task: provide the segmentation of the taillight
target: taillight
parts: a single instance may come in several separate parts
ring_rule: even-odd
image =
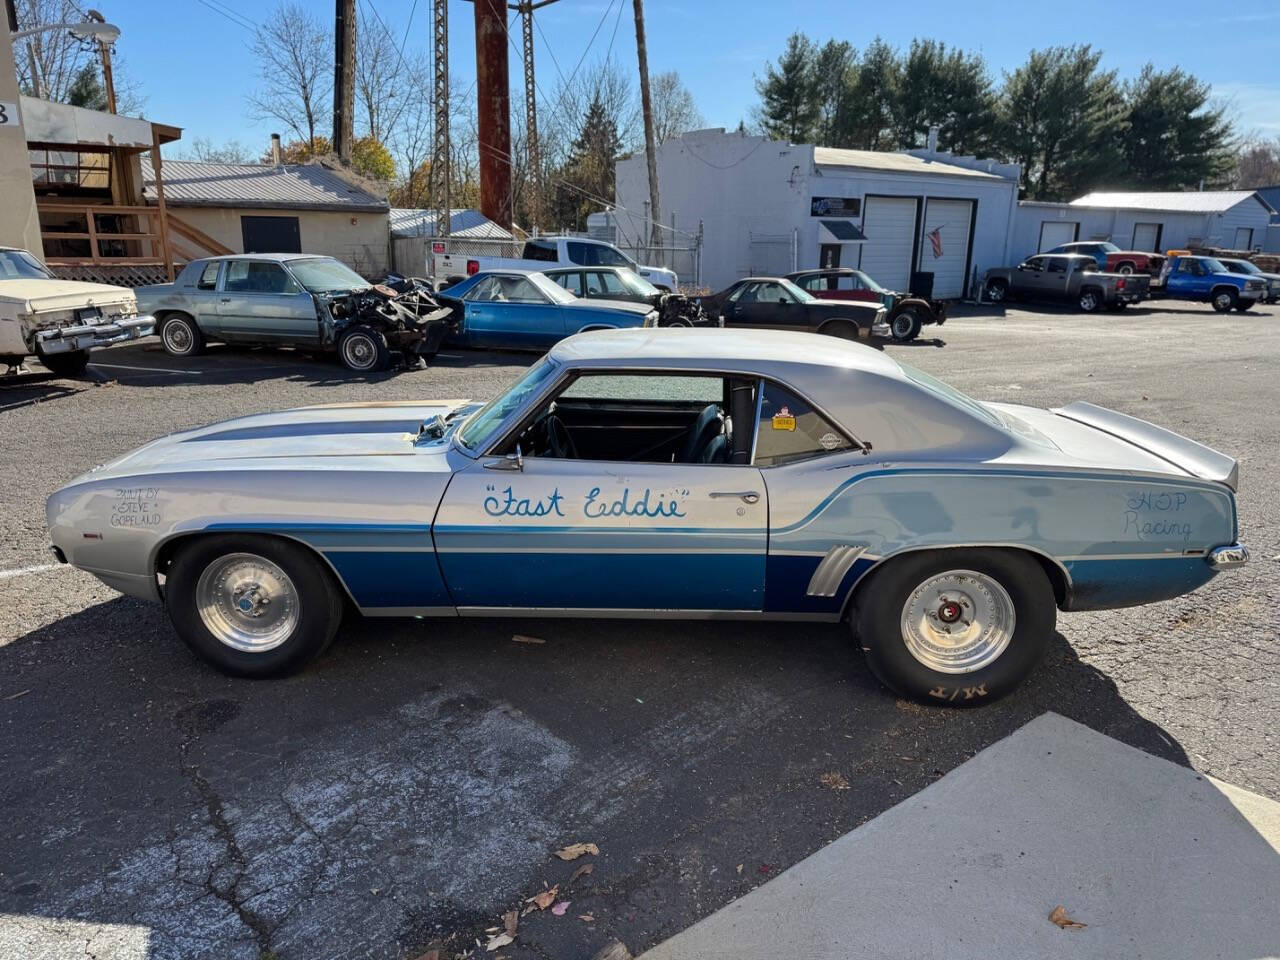
[[[479,264],[477,260],[468,260],[466,269],[468,275],[473,275],[479,272]]]
[[[445,243],[441,242],[433,242],[432,249],[433,254],[444,254],[446,251]]]
[[[1117,280],[1116,287],[1117,291],[1121,291],[1125,289],[1126,285],[1126,281],[1123,277]]]

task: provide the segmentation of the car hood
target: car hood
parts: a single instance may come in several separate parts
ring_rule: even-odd
[[[28,304],[30,309],[36,311],[61,310],[89,306],[91,302],[98,305],[135,302],[135,296],[129,288],[105,284],[78,281],[24,278],[0,280],[0,300]]]
[[[654,308],[647,303],[640,303],[629,301],[598,299],[578,299],[562,305],[568,308],[584,310],[600,309],[633,313],[642,316],[646,315]]]
[[[448,469],[444,454],[450,445],[441,441],[414,444],[420,425],[438,415],[446,415],[468,404],[467,400],[455,399],[438,401],[350,403],[307,407],[242,417],[162,437],[101,466],[78,478],[70,484],[143,474],[256,469],[367,469],[369,458],[389,458],[385,466],[392,470],[394,458],[413,458],[414,470]]]

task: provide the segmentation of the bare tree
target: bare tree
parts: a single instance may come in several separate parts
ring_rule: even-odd
[[[396,126],[415,100],[430,99],[430,73],[425,57],[419,52],[402,51],[382,19],[375,17],[361,21],[357,35],[355,88],[360,110],[363,133],[385,143],[389,141]]]
[[[1235,181],[1235,186],[1241,190],[1280,184],[1280,135],[1268,140],[1255,135],[1243,144],[1238,154]]]
[[[318,120],[323,114],[325,100],[332,88],[331,36],[320,21],[309,13],[297,2],[281,2],[258,29],[250,45],[257,60],[261,85],[247,100],[257,119],[273,119],[284,125],[298,139],[314,145]]]
[[[216,144],[208,137],[196,137],[190,143],[188,148],[175,154],[173,159],[215,163],[238,164],[250,164],[256,162],[254,153],[248,149],[238,140],[232,139],[220,144]]]
[[[703,127],[705,121],[697,108],[691,93],[681,80],[676,70],[655,75],[651,79],[651,100],[655,140],[660,144],[685,132]]]
[[[15,44],[14,52],[20,89],[27,94],[58,102],[68,102],[78,76],[89,65],[101,77],[100,53],[97,41],[77,39],[68,31],[45,31]],[[15,9],[20,29],[41,25],[78,22],[85,19],[81,6],[73,0],[16,0]],[[139,115],[146,104],[137,81],[130,77],[123,57],[112,47],[113,73],[118,112],[125,115]]]

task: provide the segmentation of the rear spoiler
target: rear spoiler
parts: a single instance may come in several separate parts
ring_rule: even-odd
[[[1055,408],[1050,412],[1067,419],[1081,423],[1129,443],[1199,478],[1224,484],[1234,491],[1238,489],[1238,464],[1236,460],[1197,442],[1143,420],[1083,401],[1077,401],[1060,408]]]

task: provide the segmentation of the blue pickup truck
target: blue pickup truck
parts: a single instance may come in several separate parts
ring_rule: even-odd
[[[1209,302],[1215,311],[1224,313],[1234,309],[1243,312],[1267,297],[1268,285],[1264,279],[1246,274],[1232,272],[1214,257],[1181,254],[1172,256],[1165,263],[1162,274],[1165,298]]]

